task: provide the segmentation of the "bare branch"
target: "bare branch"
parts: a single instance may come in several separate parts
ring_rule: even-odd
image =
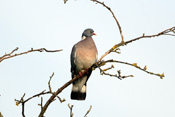
[[[117,51],[120,46],[126,45],[134,41],[144,38],[149,38],[163,35],[170,34],[168,33],[173,32],[174,34],[175,28],[175,27],[171,27],[173,28],[170,28],[159,33],[154,35],[150,35],[146,36],[144,35],[140,37],[124,42],[123,41],[120,43],[115,45],[109,50],[104,54],[101,57],[98,61],[97,63],[96,63],[87,70],[83,70],[85,71],[81,74],[83,75],[90,71],[91,70],[95,70],[98,66],[98,68],[104,65],[109,62],[114,62],[128,65],[133,66],[149,74],[159,76],[161,78],[165,77],[164,76],[164,74],[162,74],[150,72],[146,70],[146,66],[143,68],[139,67],[137,64],[133,63],[133,64],[125,62],[124,62],[113,60],[102,61],[103,58],[112,52],[113,52]],[[66,83],[55,92],[53,93],[51,89],[50,83],[51,79],[53,76],[53,74],[50,78],[48,85],[49,85],[49,89],[50,91],[45,93],[51,93],[52,95],[45,104],[42,109],[39,115],[39,117],[43,117],[43,116],[46,111],[48,107],[51,103],[52,102],[55,100],[55,96],[56,97],[61,101],[59,102],[66,101],[63,99],[62,101],[61,98],[57,96],[60,93],[67,87],[71,84],[76,80],[81,77],[79,77],[79,75],[74,77],[74,78]],[[120,79],[128,77],[133,77],[133,75],[123,76],[122,76],[120,71],[117,71],[118,74],[113,75],[105,73],[104,74],[113,76],[117,77],[116,76]],[[31,99],[36,96],[36,95],[24,101],[25,102],[29,100],[30,99]],[[41,49],[43,50],[34,50],[37,51],[41,52],[46,49]],[[33,51],[35,51],[32,49],[28,52]],[[37,95],[41,95],[43,94],[44,96],[44,93],[39,94]],[[100,71],[103,71],[101,68]],[[22,103],[23,105],[25,104],[23,103]],[[24,54],[23,52],[22,54]],[[23,99],[22,97],[21,99]]]
[[[103,58],[107,55],[112,52],[117,48],[121,46],[125,45],[132,42],[131,40],[131,42],[129,41],[126,42],[122,42],[118,44],[114,45],[114,47],[113,47],[109,50],[103,55],[101,57],[98,61],[97,63],[96,63],[87,70],[83,70],[85,71],[81,74],[83,75],[85,74],[90,70],[94,70],[98,67],[102,67],[100,66],[105,65],[105,63],[110,62],[115,62],[129,65],[133,66],[134,65],[126,62],[123,62],[114,60],[102,61]],[[40,112],[39,117],[43,117],[43,115],[47,109],[48,107],[57,95],[63,91],[61,90],[63,90],[76,80],[79,78],[80,78],[78,74],[77,76],[76,76],[71,80],[66,83],[55,92],[54,95],[51,96],[44,106],[42,111]],[[163,78],[164,76],[164,74],[157,74],[147,71],[144,69],[140,68],[137,66],[135,66],[135,67],[152,75],[155,75],[161,77],[159,78]],[[120,79],[123,78],[129,77],[133,77],[133,75],[123,76],[122,77],[118,71],[118,76]],[[162,33],[161,31],[161,34],[159,33],[156,35],[159,36],[163,34],[167,34],[166,33]],[[155,37],[153,34],[151,37]],[[132,40],[134,41],[138,40],[137,38],[136,40]],[[166,30],[165,30],[165,31],[169,32]],[[144,37],[146,37],[145,35]],[[141,38],[143,38],[142,36]]]
[[[0,117],[3,117],[2,113],[0,111]]]
[[[152,73],[154,72],[147,71],[147,67],[145,65],[144,68],[142,68],[135,63],[131,63],[114,60],[111,59],[111,60],[102,61],[104,57],[113,52],[120,53],[116,50],[118,50],[120,46],[123,46],[135,41],[145,38],[149,38],[156,37],[163,35],[166,35],[175,36],[175,27],[170,28],[154,35],[147,35],[143,34],[142,36],[132,39],[128,41],[124,42],[124,38],[121,27],[114,13],[109,6],[108,6],[103,2],[101,2],[97,0],[90,0],[92,1],[102,5],[104,7],[109,10],[109,11],[112,15],[117,25],[121,36],[121,40],[122,40],[120,43],[116,44],[110,49],[101,56],[97,63],[96,63],[87,70],[81,73],[84,75],[90,70],[94,70],[97,68],[99,68],[101,73],[105,74],[106,75],[118,77],[120,79],[122,79],[128,77],[133,77],[133,75],[123,76],[121,75],[121,71],[119,70],[118,69],[117,74],[110,74],[105,72],[113,68],[113,66],[110,67],[105,69],[101,69],[101,66],[105,65],[107,63],[111,62],[124,64],[132,66],[149,74],[158,76],[162,79],[164,76],[164,74]],[[51,96],[43,106],[43,99],[41,96],[41,102],[40,107],[41,105],[41,111],[39,115],[39,117],[43,117],[49,105],[54,101],[56,97],[61,101],[59,102],[64,102],[65,100],[64,98],[63,100],[57,95],[59,94],[67,87],[71,84],[76,80],[80,78],[80,76],[79,75],[75,76],[72,80],[69,81],[59,88],[58,88],[56,92],[52,92],[51,84],[51,80],[54,75],[54,72],[50,77],[48,84],[49,90],[48,92],[45,92],[45,90],[33,96],[28,98],[29,99],[24,100],[25,94],[22,96],[20,100],[17,100],[15,99],[17,107],[20,104],[22,104],[22,116],[25,117],[25,112],[24,114],[25,108],[24,110],[25,104],[25,103],[34,98],[43,95],[48,94],[52,94]],[[58,52],[63,50],[48,50],[44,48],[36,49],[31,48],[31,50],[15,54],[13,53],[19,50],[16,48],[7,54],[5,54],[1,57],[0,58],[0,62],[4,61],[2,60],[8,59],[13,57],[38,51],[39,52]],[[68,106],[70,110],[70,116],[73,117],[73,111],[72,113],[73,105],[68,105]],[[85,116],[86,117],[91,110],[92,108],[92,106],[91,105]],[[64,4],[65,3],[69,0],[64,0]]]
[[[92,1],[100,4],[109,10],[111,13],[116,22],[119,29],[122,41],[123,42],[124,42],[124,38],[121,27],[118,20],[117,19],[115,15],[111,9],[110,7],[105,4],[103,3],[105,2],[101,2],[97,0],[90,0]]]
[[[101,69],[101,66],[103,66],[108,62],[104,61],[100,61],[102,62],[98,65],[99,71],[100,69],[100,74],[103,75],[107,75],[111,77],[116,77],[121,80],[128,77],[133,77],[133,75],[122,76],[121,74],[121,70],[119,70],[118,69],[117,74],[113,74],[107,73],[107,71],[114,68],[114,65],[110,65],[112,66],[104,69]],[[111,62],[112,62],[112,61],[111,60]]]
[[[50,77],[48,84],[49,90],[52,95],[55,95],[55,92],[52,92],[52,89],[50,84],[51,80],[54,75],[54,71]],[[59,100],[61,103],[67,100],[64,99],[61,99],[60,97],[56,95],[56,96]]]
[[[35,51],[41,52],[45,52],[43,51],[48,52],[58,52],[62,51],[62,49],[58,50],[48,50],[44,48],[36,49],[31,48],[31,50],[28,50],[28,51],[15,54],[13,54],[14,52],[18,50],[18,46],[16,49],[12,50],[9,54],[5,54],[1,57],[0,58],[0,62],[4,61],[3,60],[11,58],[17,56],[30,53],[33,52],[37,52]]]
[[[88,117],[87,116],[91,110],[92,108],[91,104],[90,107],[88,111],[87,112],[84,117]]]
[[[10,54],[5,54],[1,57],[0,58],[1,59],[7,56],[9,56],[19,49],[18,47],[16,48],[9,53]]]
[[[20,100],[15,99],[17,107],[19,104],[22,104],[22,116],[25,117],[25,112],[24,114],[25,108],[25,103],[30,100],[36,97],[40,97],[38,96],[48,94],[51,92],[45,92],[45,90],[33,96],[28,98],[29,99],[24,100],[25,92],[24,94],[21,98]]]
[[[64,0],[64,4],[67,4],[65,3],[69,0]]]
[[[98,61],[99,62],[107,55],[114,51],[115,49],[121,47],[119,46],[123,46],[135,41],[145,38],[149,38],[156,37],[164,35],[168,35],[166,34],[173,36],[175,36],[175,35],[172,34],[168,34],[170,33],[174,33],[175,34],[174,31],[175,33],[175,27],[173,27],[168,29],[167,29],[159,33],[152,35],[147,35],[143,34],[142,36],[135,38],[125,42],[123,42],[116,44],[110,49],[102,55]]]
[[[143,34],[143,35],[134,39],[132,39],[124,43],[124,45],[126,45],[134,41],[135,41],[145,38],[149,38],[156,37],[160,36],[165,35],[175,36],[174,34],[170,34],[170,33],[174,33],[175,29],[175,27],[174,27],[167,29],[159,33],[152,35],[147,35]]]
[[[103,6],[108,9],[114,18],[116,22],[119,29],[122,40],[119,44],[116,44],[104,54],[101,57],[98,61],[97,63],[92,66],[86,71],[83,72],[82,75],[86,74],[89,70],[95,69],[98,67],[102,73],[103,72],[106,75],[114,76],[119,78],[120,79],[128,77],[133,77],[133,75],[123,76],[121,75],[121,71],[119,70],[116,72],[119,74],[112,75],[104,72],[111,69],[112,69],[112,67],[105,69],[107,70],[102,70],[100,67],[109,62],[114,62],[128,65],[133,66],[149,74],[158,76],[161,78],[165,77],[164,76],[164,74],[158,74],[147,71],[147,67],[146,66],[143,68],[139,67],[136,63],[133,63],[133,64],[125,62],[113,60],[102,61],[103,58],[112,52],[116,52],[119,53],[117,51],[120,46],[123,46],[135,41],[145,38],[149,38],[156,37],[163,35],[168,35],[175,36],[175,27],[170,28],[159,33],[154,35],[147,35],[143,34],[143,35],[134,39],[124,42],[124,38],[123,36],[121,27],[118,21],[110,7],[109,7],[103,2],[101,2],[97,0],[92,0],[92,1],[102,5]],[[54,74],[52,74],[48,83],[49,87],[49,92],[42,92],[31,97],[24,101],[23,99],[25,95],[22,97],[20,101],[16,100],[18,103],[16,104],[18,104],[22,103],[23,111],[22,109],[23,115],[24,117],[24,103],[31,99],[38,95],[38,96],[42,95],[51,93],[52,95],[43,106],[42,101],[41,99],[41,107],[42,107],[39,117],[43,117],[43,116],[47,109],[50,104],[54,101],[56,97],[62,102],[61,98],[57,95],[60,93],[67,87],[80,77],[79,76],[79,75],[74,77],[73,79],[69,81],[59,88],[58,88],[56,92],[52,92],[52,89],[50,83],[52,78]],[[61,50],[53,50],[53,51],[45,49],[46,48],[36,49],[32,49],[28,51],[17,54],[13,54],[14,52],[18,50],[18,47],[8,54],[3,55],[5,56],[0,57],[0,62],[4,60],[5,59],[11,58],[15,56],[21,55],[36,51],[43,52],[43,51],[48,52],[54,52],[63,51]],[[70,116],[72,117],[73,115],[72,111],[73,105],[72,106],[68,105],[69,109],[70,107],[71,112]],[[91,105],[90,108],[85,115],[86,116],[90,111],[92,107]],[[64,0],[65,4],[67,0]]]
[[[73,109],[74,105],[70,105],[68,102],[68,106],[70,110],[70,117],[73,117],[74,113],[73,115]],[[84,117],[88,117],[87,116],[91,110],[92,108],[91,104],[90,107],[88,111],[86,113]]]
[[[163,74],[150,72],[151,71],[147,71],[147,67],[145,65],[144,68],[141,68],[141,67],[136,64],[138,63],[132,63],[131,65],[131,63],[119,61],[111,59],[111,60],[102,61],[101,65],[102,64],[105,64],[109,62],[113,62],[118,63],[129,65],[134,67],[145,72],[149,74],[159,76],[162,80],[164,76],[165,78],[164,73]],[[133,77],[133,75],[129,75],[129,77]],[[105,73],[105,75],[111,75],[106,73]],[[101,70],[100,69],[100,71],[101,71]],[[120,75],[119,74],[119,76],[120,76]],[[117,77],[117,76],[116,75],[116,77]],[[128,76],[127,75],[127,77],[128,77]]]
[[[73,111],[73,106],[75,105],[71,105],[71,107],[69,103],[68,106],[70,110],[70,117],[73,117],[73,112],[72,109]]]
[[[39,117],[43,117],[43,116],[46,111],[48,107],[52,102],[53,100],[54,102],[55,97],[60,93],[67,87],[71,84],[76,80],[80,78],[80,76],[78,75],[76,76],[72,79],[63,85],[62,87],[58,88],[58,90],[54,93],[55,94],[51,96],[48,100],[43,107],[43,110],[40,112]],[[91,70],[97,68],[96,64],[95,64],[88,69],[89,70],[85,70],[81,73],[82,75],[82,76],[89,72]]]
[[[41,106],[41,112],[43,108],[43,97],[41,97],[41,103],[37,105]]]
[[[49,89],[50,93],[52,93],[52,89],[50,83],[53,76],[54,76],[54,71],[50,77],[48,84]]]
[[[45,92],[45,90],[41,92],[25,100],[24,103],[32,99],[33,98],[38,97],[42,95],[49,94],[50,92],[49,91]]]
[[[106,56],[112,52],[119,47],[124,45],[125,43],[126,42],[122,42],[120,43],[115,45],[110,49],[102,55],[98,61],[99,62]]]
[[[17,107],[19,104],[22,104],[22,116],[25,117],[24,111],[25,103],[32,99],[36,97],[38,97],[42,95],[48,94],[52,94],[51,98],[53,96],[58,98],[61,103],[65,101],[65,99],[61,99],[60,97],[55,94],[55,92],[52,92],[52,89],[50,84],[51,80],[54,75],[54,71],[52,74],[53,75],[51,75],[48,83],[49,87],[49,91],[45,92],[47,91],[45,90],[37,94],[32,96],[25,100],[24,101],[25,92],[24,94],[21,98],[20,100],[15,99]],[[41,111],[42,113],[44,108],[45,110],[45,107],[43,107],[43,98],[41,98],[41,104],[37,104],[40,106],[41,106]],[[56,99],[51,100],[53,101]],[[43,117],[43,115],[41,116]]]
[[[17,107],[20,103],[22,103],[22,116],[25,117],[24,109],[25,105],[24,100],[25,92],[24,95],[20,98],[22,99],[18,100],[15,99]]]

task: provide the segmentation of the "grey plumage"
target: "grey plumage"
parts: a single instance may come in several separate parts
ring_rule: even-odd
[[[71,56],[71,69],[72,77],[73,79],[75,75],[79,75],[80,72],[82,72],[82,70],[86,70],[92,66],[97,60],[97,49],[95,44],[91,36],[96,34],[94,32],[92,29],[87,29],[83,32],[82,36],[82,40],[75,44],[72,49]],[[87,81],[90,76],[92,71],[89,71],[88,73],[74,82],[73,83],[71,95],[71,99],[80,100],[85,100],[86,96],[86,87]]]

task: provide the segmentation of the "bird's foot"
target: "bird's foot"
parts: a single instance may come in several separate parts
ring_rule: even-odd
[[[87,67],[86,72],[88,74],[89,67],[88,69]]]
[[[79,73],[79,77],[82,77],[82,73],[80,71]]]

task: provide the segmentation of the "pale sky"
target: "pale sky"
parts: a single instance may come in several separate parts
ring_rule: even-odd
[[[6,117],[21,117],[21,105],[16,106],[14,99],[19,99],[26,92],[25,99],[38,93],[44,90],[48,90],[48,84],[49,76],[54,72],[55,74],[51,82],[52,90],[55,91],[65,83],[71,79],[70,66],[70,55],[72,46],[80,40],[83,31],[87,28],[93,28],[97,36],[93,37],[98,50],[99,57],[103,54],[115,44],[119,43],[121,40],[117,25],[109,11],[100,5],[94,3],[89,0],[69,0],[66,4],[61,0],[0,0],[0,56],[11,51],[19,46],[17,53],[29,50],[32,48],[46,48],[49,50],[63,49],[63,52],[53,53],[31,53],[6,60],[0,63],[0,112]],[[134,75],[134,78],[129,78],[122,80],[113,77],[105,76],[101,76],[98,69],[93,72],[87,84],[87,96],[85,101],[75,101],[70,99],[71,86],[65,89],[59,96],[66,99],[66,102],[61,103],[57,100],[51,104],[45,114],[46,117],[54,117],[59,116],[64,117],[68,117],[70,112],[67,103],[74,105],[73,112],[75,117],[83,117],[92,104],[92,109],[88,116],[89,117],[171,117],[175,116],[175,84],[175,76],[174,72],[175,60],[175,37],[169,36],[163,36],[155,38],[141,40],[120,48],[122,54],[112,54],[105,58],[105,60],[113,58],[113,59],[137,64],[143,68],[147,64],[148,70],[157,73],[164,73],[165,77],[163,80],[156,76],[150,75],[133,67],[119,64],[115,64],[115,69],[111,71],[114,73],[120,69],[123,75]],[[175,0],[125,0],[121,1],[113,0],[108,1],[104,0],[105,4],[109,6],[115,14],[122,28],[124,37],[126,41],[140,36],[144,33],[147,35],[155,34],[172,27],[175,26],[175,19],[174,10]],[[25,111],[26,117],[37,117],[40,111],[39,103],[41,98],[36,98],[26,103]],[[44,102],[51,96],[43,96]]]

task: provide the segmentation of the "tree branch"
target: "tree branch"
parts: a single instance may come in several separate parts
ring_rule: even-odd
[[[55,94],[51,96],[48,100],[43,107],[43,110],[40,112],[39,117],[43,117],[45,112],[46,112],[46,111],[48,107],[51,103],[53,100],[54,102],[55,97],[60,93],[63,91],[61,90],[63,90],[76,80],[81,77],[77,76],[75,76],[74,78],[63,85],[62,87],[58,88],[58,90],[54,93]],[[83,72],[82,75],[86,74],[89,70],[87,70]],[[92,67],[91,68],[92,70]]]
[[[52,75],[51,75],[49,80],[48,83],[49,90],[51,94],[56,96],[59,100],[61,103],[67,100],[64,99],[61,99],[59,96],[55,95],[55,92],[52,92],[51,84],[50,83],[52,79],[53,75],[54,77],[54,73],[53,71]]]
[[[24,92],[24,94],[21,98],[20,100],[15,99],[17,107],[19,104],[22,104],[22,116],[25,117],[25,112],[24,114],[25,108],[25,103],[32,99],[36,97],[38,97],[42,95],[48,94],[51,92],[45,92],[45,90],[33,96],[28,98],[29,99],[24,100],[25,94]]]
[[[88,117],[87,116],[91,110],[92,108],[91,104],[90,107],[88,111],[87,112],[84,117]]]
[[[3,117],[2,113],[0,111],[0,117]]]
[[[87,70],[85,70],[82,72],[82,76],[86,74],[90,70],[95,70],[97,67],[100,68],[100,71],[103,72],[108,70],[112,68],[113,67],[105,69],[107,70],[102,70],[100,67],[104,65],[109,62],[114,62],[128,65],[133,66],[149,74],[158,76],[161,78],[165,77],[164,76],[164,74],[157,74],[147,71],[147,67],[142,68],[137,65],[137,63],[133,63],[133,64],[125,62],[113,60],[102,61],[104,57],[111,53],[111,52],[115,52],[120,46],[123,46],[135,41],[145,38],[149,38],[156,37],[163,35],[168,35],[175,36],[175,27],[170,28],[154,35],[147,35],[143,34],[143,35],[134,39],[124,42],[124,38],[123,36],[121,27],[118,21],[110,7],[109,7],[103,2],[101,2],[97,0],[90,0],[92,1],[102,5],[103,6],[109,10],[116,22],[119,29],[122,41],[120,43],[116,44],[110,49],[102,55],[100,59],[92,66]],[[52,92],[52,90],[50,84],[51,78],[52,77],[51,75],[49,82],[48,81],[49,88],[49,92],[47,92],[52,94],[43,107],[42,100],[41,101],[42,108],[40,113],[39,116],[39,117],[43,117],[48,107],[55,99],[56,97],[60,98],[57,95],[61,93],[62,91],[76,80],[80,78],[79,75],[78,75],[73,78],[73,79],[69,81],[59,88],[58,88],[56,92]],[[61,51],[63,50],[58,50],[52,51],[44,49],[46,48],[36,49],[32,49],[26,52],[24,52],[17,54],[13,54],[14,52],[18,50],[18,47],[8,54],[3,55],[5,56],[0,57],[0,62],[6,59],[11,58],[15,56],[21,55],[36,51],[43,52],[43,51],[48,52],[56,52]],[[45,93],[47,94],[46,92],[40,93],[35,95],[28,99],[24,101],[23,97],[24,99],[25,93],[21,98],[21,100],[15,100],[17,105],[21,103],[22,103],[22,113],[24,117],[24,106],[25,102],[26,102],[38,95],[39,96]],[[127,77],[132,77],[132,75],[126,76],[121,76],[121,72],[119,70],[117,76],[119,79]],[[90,111],[92,107],[90,107],[90,108],[85,115],[86,116]],[[72,111],[72,110],[73,106],[68,105]],[[67,1],[68,0],[64,0],[65,4]],[[72,112],[71,111],[71,115],[69,116],[72,116]]]
[[[73,109],[74,105],[70,105],[68,102],[68,106],[70,110],[70,117],[73,117],[74,113],[73,115]],[[90,107],[84,116],[84,117],[88,117],[87,116],[91,110],[92,108],[91,104]]]
[[[111,59],[111,60],[102,61],[101,65],[102,64],[103,65],[107,63],[112,63],[110,62],[114,63],[118,63],[125,64],[131,66],[132,66],[147,73],[153,75],[155,75],[161,78],[162,80],[164,76],[165,77],[164,73],[160,74],[161,73],[155,73],[148,71],[147,70],[147,66],[144,66],[144,68],[141,68],[141,67],[136,64],[138,63],[132,63],[132,64],[127,62],[119,61]],[[105,75],[108,75],[118,77],[120,80],[127,77],[133,77],[133,75],[123,76],[120,75],[120,73],[122,72],[118,71],[118,73],[119,75],[112,75],[108,73],[105,73],[104,70],[101,69],[100,71]]]
[[[114,45],[113,47],[103,54],[99,60],[97,61],[99,62],[107,55],[114,51],[121,46],[123,46],[135,41],[146,38],[149,38],[156,37],[169,34],[172,36],[175,36],[175,27],[174,27],[167,29],[159,33],[152,35],[147,35],[143,34],[142,36],[132,39],[128,41],[119,43]],[[170,34],[171,33],[172,33],[174,34]]]
[[[115,15],[111,9],[110,7],[105,4],[103,3],[105,2],[101,2],[97,0],[90,0],[92,1],[102,5],[103,6],[108,9],[111,13],[116,22],[119,29],[122,41],[123,42],[124,42],[124,38],[121,27],[118,20],[117,19]]]
[[[142,36],[132,39],[124,43],[124,45],[126,45],[132,42],[145,38],[149,38],[161,36],[166,35],[175,36],[175,26],[173,27],[172,27],[161,32],[153,35],[147,35],[143,34]],[[169,33],[174,33],[172,34]]]
[[[58,52],[62,51],[62,49],[58,50],[48,50],[44,48],[36,49],[30,48],[32,49],[24,52],[23,52],[15,54],[12,54],[19,49],[18,47],[16,48],[9,53],[10,54],[5,54],[1,57],[0,58],[0,62],[4,61],[3,60],[11,58],[17,56],[30,53],[33,52],[37,52],[35,51],[41,52],[45,52],[43,51],[48,52]]]
[[[134,64],[132,64],[125,62],[118,61],[114,60],[102,61],[103,58],[110,53],[114,51],[119,47],[130,43],[137,40],[144,38],[149,38],[162,35],[166,34],[175,30],[175,27],[173,27],[171,28],[166,30],[154,35],[146,36],[144,35],[140,37],[133,39],[129,41],[123,42],[120,43],[115,45],[103,55],[101,57],[98,61],[87,70],[84,70],[84,72],[82,72],[82,75],[86,74],[86,73],[90,71],[88,70],[94,70],[98,67],[100,67],[106,64],[104,63],[107,62],[105,63],[110,62],[116,62],[129,65],[134,66]],[[76,76],[71,80],[66,83],[55,92],[54,95],[51,96],[43,107],[43,110],[40,112],[39,117],[43,117],[43,116],[46,111],[48,107],[57,95],[62,92],[62,91],[76,80],[80,78],[78,74],[77,76]],[[155,75],[161,77],[159,78],[163,78],[164,76],[164,74],[158,74],[144,70],[145,69],[139,68],[136,64],[135,67],[152,75]],[[129,76],[124,76],[124,78],[127,77],[133,77],[133,75],[127,75]]]
[[[69,103],[68,106],[70,110],[70,117],[73,117],[73,110],[72,112],[73,108],[73,105],[69,106],[71,105]]]
[[[38,97],[42,95],[48,94],[52,94],[53,95],[59,99],[61,103],[65,101],[65,99],[62,100],[59,96],[55,95],[55,92],[52,92],[52,89],[50,84],[51,80],[54,75],[54,71],[50,77],[49,81],[48,82],[49,91],[45,92],[47,91],[45,90],[35,95],[28,98],[29,99],[24,100],[25,94],[24,92],[24,94],[21,98],[20,100],[15,99],[17,107],[19,104],[22,104],[22,116],[25,117],[24,109],[25,107],[25,103],[32,99],[36,97]],[[40,106],[41,106],[41,111],[43,111],[43,99],[41,96],[41,104],[37,104]]]

